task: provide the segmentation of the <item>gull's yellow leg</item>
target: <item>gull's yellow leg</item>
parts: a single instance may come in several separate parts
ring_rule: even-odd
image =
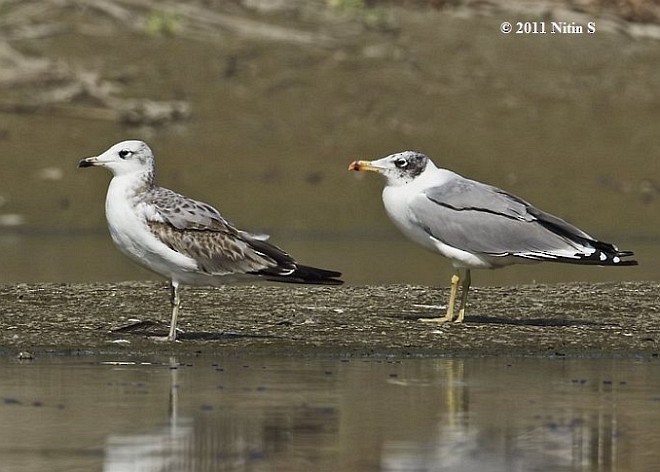
[[[436,323],[442,323],[454,320],[453,319],[454,313],[454,307],[457,295],[458,287],[460,280],[460,273],[457,269],[457,272],[452,275],[451,282],[451,287],[449,300],[445,317],[429,318],[420,318],[419,320],[423,322]]]
[[[464,318],[467,302],[468,294],[471,283],[471,277],[469,269],[465,269],[465,274],[462,279],[462,287],[461,302],[458,315],[454,321],[458,323],[462,323]]]

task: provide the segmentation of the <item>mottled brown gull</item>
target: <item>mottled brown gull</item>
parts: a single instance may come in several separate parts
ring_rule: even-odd
[[[139,264],[170,280],[172,313],[168,340],[175,341],[177,334],[177,320],[180,307],[179,285],[184,284],[217,286],[232,282],[263,280],[294,283],[323,284],[341,284],[340,273],[298,264],[292,257],[277,247],[267,242],[268,236],[239,230],[228,221],[211,205],[188,198],[173,191],[157,186],[154,182],[154,156],[150,148],[142,141],[130,140],[116,144],[100,155],[83,159],[79,163],[79,167],[101,166],[113,173],[106,197],[105,212],[112,239],[120,251]]]

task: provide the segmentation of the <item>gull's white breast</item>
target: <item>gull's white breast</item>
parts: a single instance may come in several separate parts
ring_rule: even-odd
[[[197,263],[192,259],[171,249],[157,238],[150,230],[147,224],[147,215],[153,212],[146,203],[139,201],[136,194],[136,181],[128,176],[119,176],[112,179],[109,186],[106,201],[106,216],[112,240],[121,251],[136,262],[161,275],[176,280],[181,280],[186,273],[197,271]]]

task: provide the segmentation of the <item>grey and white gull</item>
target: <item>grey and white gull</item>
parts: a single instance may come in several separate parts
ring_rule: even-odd
[[[431,322],[464,321],[472,269],[495,269],[514,264],[547,261],[576,264],[606,266],[624,266],[637,265],[637,261],[622,259],[634,254],[629,251],[621,251],[614,245],[594,238],[566,221],[536,208],[524,200],[496,187],[468,179],[447,169],[438,168],[425,154],[413,151],[404,151],[373,161],[353,161],[348,170],[377,172],[385,177],[386,183],[382,196],[386,212],[395,225],[409,238],[427,249],[449,258],[455,270],[451,280],[450,296],[445,316],[422,319]],[[459,311],[454,314],[459,282],[462,289]]]
[[[155,184],[154,177],[154,155],[148,145],[142,141],[128,140],[114,145],[100,155],[80,160],[78,167],[104,167],[113,173],[108,189],[105,204],[105,212],[111,237],[120,251],[137,263],[170,280],[172,312],[168,340],[175,341],[177,336],[177,320],[181,304],[179,289],[180,284],[217,286],[232,282],[264,280],[281,282],[337,285],[343,282],[337,278],[342,273],[298,264],[290,255],[266,241],[268,236],[239,230],[228,221],[211,205],[197,201]]]

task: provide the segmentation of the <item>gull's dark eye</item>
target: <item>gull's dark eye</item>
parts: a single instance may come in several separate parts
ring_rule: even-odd
[[[128,156],[132,154],[132,151],[124,149],[122,150],[120,150],[118,154],[120,158],[124,159],[128,157]]]
[[[408,165],[408,161],[404,158],[397,158],[394,163],[397,168],[402,169],[406,168]]]

